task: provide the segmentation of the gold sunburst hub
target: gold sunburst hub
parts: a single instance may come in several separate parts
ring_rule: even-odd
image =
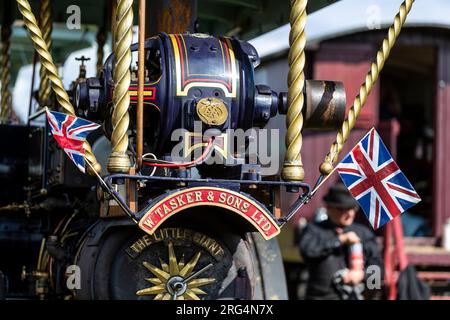
[[[168,264],[159,257],[161,267],[159,268],[145,261],[143,262],[143,266],[151,272],[155,277],[144,279],[154,285],[135,292],[139,296],[154,295],[154,300],[169,300],[173,299],[180,300],[200,300],[200,296],[208,294],[199,287],[215,282],[215,278],[196,278],[196,274],[194,270],[201,256],[201,252],[197,252],[188,263],[184,263],[184,254],[178,262],[174,250],[172,242],[168,242],[168,249],[169,262]]]

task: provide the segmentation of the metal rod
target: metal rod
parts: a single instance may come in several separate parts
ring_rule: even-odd
[[[141,175],[119,174],[113,174],[105,177],[106,183],[114,179],[126,179],[156,181],[179,182],[205,183],[218,184],[244,184],[267,185],[278,186],[295,187],[302,188],[303,193],[310,194],[310,187],[308,184],[300,182],[295,182],[265,180],[256,181],[254,180],[245,180],[223,179],[217,179],[189,178],[166,177],[158,176],[145,176]]]
[[[139,28],[138,69],[138,88],[137,97],[138,101],[137,106],[137,115],[136,152],[137,167],[141,168],[142,163],[143,147],[143,97],[145,74],[144,66],[145,52],[145,25],[146,23],[145,18],[146,4],[146,0],[139,0]]]
[[[328,179],[332,174],[336,171],[337,167],[334,167],[332,171],[326,175],[321,174],[316,183],[316,184],[313,189],[311,193],[311,196],[313,196],[317,191]]]
[[[187,278],[182,281],[182,282],[186,284],[198,276],[202,273],[210,269],[213,266],[212,262],[204,267]]]
[[[292,218],[298,211],[302,206],[308,203],[310,199],[314,196],[317,191],[328,179],[334,172],[337,168],[336,166],[328,175],[320,175],[312,191],[301,195],[291,207],[287,215],[278,219],[280,226],[282,226]]]
[[[112,189],[111,182],[114,179],[122,179],[164,181],[178,182],[180,181],[209,184],[221,184],[226,183],[270,185],[283,185],[293,187],[299,187],[303,189],[303,192],[291,208],[286,216],[277,219],[271,211],[270,214],[274,222],[281,226],[282,226],[291,219],[302,206],[308,202],[311,197],[310,186],[304,183],[298,182],[272,181],[233,180],[217,179],[204,179],[184,178],[164,177],[144,176],[125,174],[113,174],[105,177],[105,180],[101,180],[102,184],[109,194],[113,196],[116,201],[126,208],[125,210],[130,217],[134,217],[134,221],[141,219],[143,215],[147,212],[152,205],[151,200],[145,208],[137,212],[133,212],[126,204],[119,194]]]
[[[32,75],[31,84],[30,95],[28,113],[28,118],[27,125],[29,125],[31,120],[32,120],[31,116],[32,110],[33,94],[34,84],[36,72],[37,56],[38,54],[36,50],[34,50],[33,57],[33,62]],[[45,112],[45,109],[41,109],[44,110]]]
[[[101,186],[117,203],[126,214],[136,223],[138,223],[134,212],[129,208],[125,202],[120,196],[120,195],[111,188],[110,187],[97,172],[89,161],[89,160],[85,158],[85,161],[91,169],[92,172],[94,173],[98,180]]]
[[[41,109],[28,117],[29,122],[30,121],[33,120],[37,118],[41,115],[45,113],[47,109],[45,108],[43,108]]]

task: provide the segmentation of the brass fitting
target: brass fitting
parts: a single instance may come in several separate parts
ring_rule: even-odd
[[[52,31],[51,10],[51,0],[42,0],[40,3],[40,18],[39,22],[42,33],[43,38],[47,46],[48,51],[51,52],[51,47],[52,43],[51,36]],[[41,63],[40,72],[40,84],[38,96],[39,104],[41,108],[48,104],[49,98],[50,100],[51,90],[50,81],[49,81],[45,67]]]
[[[104,50],[104,46],[106,42],[106,36],[105,32],[103,28],[100,28],[98,32],[96,37],[97,43],[97,60],[96,64],[97,76],[99,76],[101,71],[103,67]]]
[[[307,0],[291,0],[291,12],[290,17],[291,29],[289,37],[290,49],[288,59],[289,63],[288,84],[288,108],[286,118],[287,131],[285,140],[286,146],[286,152],[282,172],[282,176],[283,180],[298,181],[304,180],[304,172],[301,155],[302,141],[303,116],[302,111],[304,104],[304,96],[303,91],[305,84],[304,65],[305,67],[305,51],[306,41],[305,28],[307,17],[306,9],[307,5]]]
[[[320,171],[322,175],[329,175],[333,169],[333,165],[337,160],[338,156],[349,136],[350,132],[353,128],[360,113],[365,104],[370,93],[373,88],[386,61],[397,39],[414,2],[414,0],[405,0],[400,7],[398,14],[395,17],[393,25],[389,29],[386,37],[383,41],[381,47],[377,53],[375,61],[371,63],[371,68],[365,79],[365,81],[362,85],[359,92],[354,101],[349,111],[347,118],[343,123],[341,129],[338,131],[335,142],[332,144],[329,152],[325,158],[324,162],[320,166]]]
[[[0,110],[0,123],[7,123],[9,115],[11,111],[11,92],[9,91],[10,77],[10,58],[9,53],[11,32],[11,28],[9,24],[3,24],[1,30],[1,39],[0,62],[0,78],[1,88],[0,97],[1,101]]]
[[[115,56],[115,65],[113,78],[115,86],[113,94],[113,102],[114,108],[112,118],[113,131],[111,136],[112,152],[109,158],[107,167],[109,172],[114,173],[127,172],[131,166],[130,160],[127,154],[128,144],[128,138],[129,116],[128,111],[130,100],[128,89],[130,84],[131,78],[130,66],[132,60],[130,47],[132,43],[133,9],[133,0],[119,0],[118,2],[116,19],[115,40],[114,52]]]

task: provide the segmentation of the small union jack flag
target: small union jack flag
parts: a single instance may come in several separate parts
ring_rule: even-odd
[[[393,159],[376,130],[372,128],[342,161],[336,168],[344,183],[352,195],[357,200],[373,228],[377,229],[396,217],[421,200],[411,184]]]
[[[74,163],[80,171],[85,172],[85,162],[84,157],[85,151],[83,148],[83,144],[85,141],[88,134],[92,131],[97,129],[100,125],[97,124],[90,121],[73,116],[64,114],[59,112],[50,111],[46,110],[47,119],[54,137],[60,146]]]

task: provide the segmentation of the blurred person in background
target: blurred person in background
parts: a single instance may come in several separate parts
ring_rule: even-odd
[[[383,266],[380,250],[373,232],[365,226],[354,221],[358,208],[358,204],[342,183],[338,183],[330,188],[325,197],[327,219],[308,223],[301,233],[299,240],[300,252],[309,270],[309,276],[306,295],[306,299],[347,300],[363,300],[363,292],[365,288],[366,270],[369,265],[378,265],[381,271]],[[382,270],[380,275],[382,279]]]

